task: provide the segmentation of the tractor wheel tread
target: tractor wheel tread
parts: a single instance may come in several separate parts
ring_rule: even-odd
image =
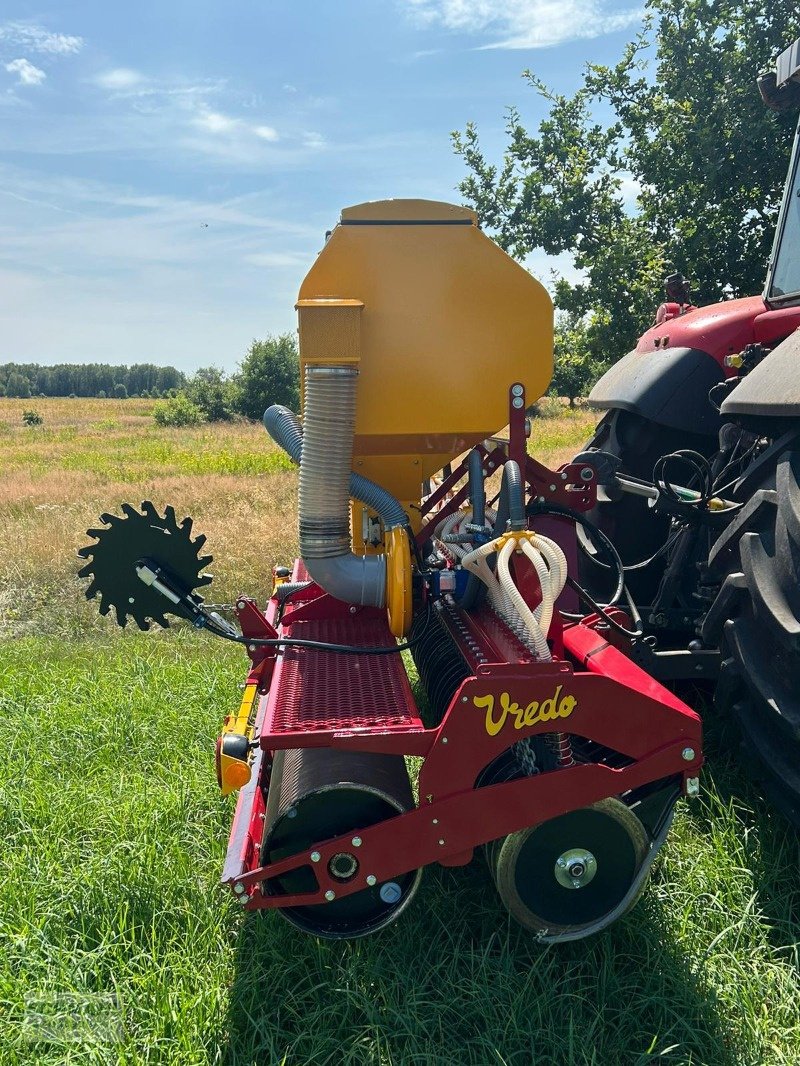
[[[800,653],[800,449],[790,450],[776,449],[773,462],[763,462],[739,482],[737,497],[753,494],[709,554],[713,566],[720,575],[728,573],[704,624],[703,634],[714,632],[714,642],[720,643],[723,659],[714,700],[720,711],[734,721],[740,734],[744,767],[760,786],[767,800],[800,828]]]
[[[727,565],[736,549],[741,538],[746,533],[754,530],[765,520],[774,521],[774,510],[778,505],[778,493],[773,489],[761,489],[756,492],[714,544],[709,555],[709,569],[727,569]]]
[[[754,533],[749,533],[743,537],[740,550],[742,569],[753,606],[754,613],[767,629],[774,631],[776,638],[796,652],[800,653],[800,623],[788,601],[786,589],[780,582],[780,574],[775,564],[775,554],[766,549],[763,538]]]

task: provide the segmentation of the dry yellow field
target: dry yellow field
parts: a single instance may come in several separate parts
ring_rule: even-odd
[[[67,399],[0,400],[0,635],[23,634],[43,628],[73,637],[109,623],[99,619],[94,605],[85,603],[75,576],[79,567],[76,552],[103,511],[118,511],[121,503],[150,499],[161,510],[170,503],[180,516],[191,515],[215,558],[212,600],[225,602],[241,591],[260,596],[268,588],[272,564],[293,559],[296,551],[296,470],[259,424],[244,422],[210,424],[182,429],[157,427],[151,416],[153,400]],[[588,411],[557,409],[555,417],[535,419],[530,449],[542,461],[556,465],[568,459],[590,433],[593,417]],[[24,425],[23,411],[34,410],[44,419],[40,426]]]

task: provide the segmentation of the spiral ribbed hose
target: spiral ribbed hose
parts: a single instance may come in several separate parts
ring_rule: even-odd
[[[305,373],[304,408],[304,427],[300,441],[299,527],[300,553],[310,577],[331,595],[345,602],[380,607],[386,603],[386,561],[384,556],[356,556],[350,550],[350,500],[352,454],[355,422],[357,370],[344,367],[307,366]],[[265,425],[280,445],[285,446],[284,437],[296,447],[298,430],[294,416],[286,408],[269,408],[265,415]],[[292,458],[297,458],[290,447],[286,447]]]
[[[399,501],[384,488],[357,472],[351,472],[349,492],[352,498],[362,503],[379,515],[386,530],[409,525],[408,518]],[[303,445],[303,430],[299,419],[295,413],[281,405],[273,405],[264,412],[263,422],[267,431],[275,442],[299,465],[301,461]]]

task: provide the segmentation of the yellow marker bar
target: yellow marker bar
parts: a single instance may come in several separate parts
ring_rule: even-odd
[[[227,795],[248,783],[251,776],[249,761],[249,744],[251,732],[251,723],[257,692],[257,684],[246,684],[238,713],[227,717],[224,722],[223,731],[217,742],[216,757],[217,776],[222,795]]]

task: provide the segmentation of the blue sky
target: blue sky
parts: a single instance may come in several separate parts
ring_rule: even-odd
[[[0,16],[0,361],[153,361],[188,369],[211,364],[232,370],[252,338],[293,329],[298,285],[342,207],[365,200],[412,196],[455,201],[463,166],[450,148],[449,133],[475,119],[490,155],[503,149],[503,108],[514,103],[531,125],[543,114],[535,94],[519,78],[527,66],[560,91],[576,88],[583,63],[613,61],[641,22],[640,9],[610,0],[293,0],[91,2],[79,0],[44,6],[11,2]],[[546,281],[551,263],[534,256],[529,267]]]

